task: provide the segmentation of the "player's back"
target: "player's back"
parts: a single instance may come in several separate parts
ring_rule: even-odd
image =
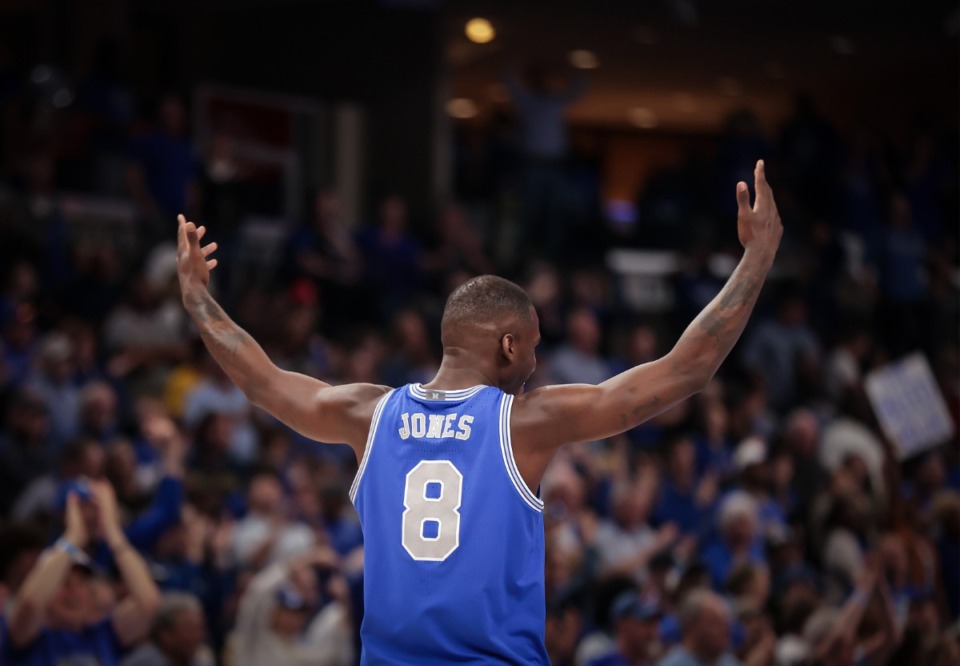
[[[513,397],[486,385],[457,391],[436,391],[409,384],[386,395],[377,406],[360,469],[351,491],[365,533],[365,607],[362,628],[363,664],[549,664],[544,645],[545,606],[543,574],[544,546],[542,503],[526,486],[514,464],[508,431]]]

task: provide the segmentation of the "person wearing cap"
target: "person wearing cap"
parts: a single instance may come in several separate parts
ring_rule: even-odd
[[[344,586],[337,592],[333,581],[338,581],[339,558],[332,548],[322,546],[291,560],[274,563],[258,573],[249,584],[241,600],[237,621],[226,650],[233,666],[351,666],[355,659],[352,631]],[[320,599],[317,572],[330,573],[331,593],[336,598],[316,614]]]
[[[63,663],[95,663],[101,666],[116,666],[122,651],[145,635],[159,604],[160,595],[143,560],[127,540],[120,526],[116,500],[111,485],[101,481],[91,481],[89,485],[92,500],[99,518],[98,530],[110,548],[128,594],[104,619],[98,620],[90,577],[95,566],[84,551],[90,536],[81,511],[80,500],[73,491],[67,497],[64,535],[44,553],[28,575],[14,600],[7,622],[7,636],[0,650],[0,663],[11,666],[40,666]]]
[[[587,666],[652,666],[655,662],[659,646],[657,638],[662,613],[658,603],[642,599],[635,591],[629,590],[617,595],[611,607],[610,616],[613,624],[616,647],[614,651],[591,660]]]

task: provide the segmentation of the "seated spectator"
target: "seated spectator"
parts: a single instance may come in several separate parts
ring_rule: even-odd
[[[803,299],[797,294],[790,294],[780,302],[776,318],[761,320],[746,341],[743,350],[744,366],[762,380],[768,392],[771,406],[778,411],[786,408],[800,395],[807,384],[813,381],[818,371],[820,348],[816,337],[807,322],[807,310]]]
[[[8,403],[2,429],[0,429],[0,515],[8,515],[13,503],[31,481],[41,476],[54,465],[49,445],[49,417],[45,403],[40,397],[28,391],[18,391]]]
[[[673,543],[679,534],[675,525],[666,522],[656,532],[647,524],[656,486],[642,476],[635,480],[622,480],[614,486],[612,500],[612,519],[601,520],[594,543],[599,557],[598,570],[599,575],[620,574],[634,577],[640,582],[645,577],[649,560],[654,554]]]
[[[778,533],[786,527],[786,517],[779,503],[772,494],[773,485],[773,471],[766,442],[758,437],[751,437],[741,442],[733,454],[733,465],[737,473],[736,481],[741,489],[751,496],[757,504],[758,514],[758,533],[761,538]]]
[[[68,481],[82,477],[91,478],[99,478],[104,474],[105,456],[103,447],[96,441],[89,439],[78,439],[67,445],[62,451],[57,469],[34,479],[19,496],[11,511],[11,517],[18,522],[24,522],[49,518],[59,513],[63,507],[59,505],[61,487]]]
[[[616,646],[614,652],[592,659],[587,666],[651,666],[655,664],[660,653],[660,646],[657,637],[662,613],[657,603],[650,601],[643,601],[634,591],[627,591],[620,594],[614,601],[610,611],[610,618],[613,625]]]
[[[112,311],[104,324],[104,335],[107,351],[111,356],[107,368],[114,377],[125,378],[134,394],[160,395],[171,366],[188,355],[187,319],[178,300],[160,291],[142,272],[130,280],[125,300]]]
[[[718,512],[719,537],[704,548],[703,557],[710,572],[711,580],[715,589],[721,589],[735,566],[746,563],[765,563],[765,555],[762,541],[758,532],[759,524],[759,516],[757,503],[750,495],[743,491],[734,491],[724,499]]]
[[[79,416],[79,435],[90,438],[102,444],[109,444],[119,433],[118,397],[114,388],[105,381],[95,381],[87,385],[80,393]]]
[[[731,622],[730,611],[722,598],[711,592],[704,590],[693,590],[682,601],[678,613],[683,642],[671,650],[658,662],[656,666],[739,666],[740,662],[729,651],[731,639]]]
[[[7,639],[0,648],[4,663],[12,666],[57,663],[97,663],[105,666],[116,665],[124,649],[134,644],[146,634],[160,601],[160,595],[143,560],[123,534],[113,490],[106,482],[91,481],[89,487],[98,529],[108,545],[129,595],[114,605],[103,620],[97,610],[90,576],[94,564],[84,551],[91,535],[82,514],[80,498],[74,492],[67,496],[65,534],[39,560],[22,585],[14,600],[7,624]]]
[[[213,656],[205,644],[206,633],[204,616],[199,601],[191,595],[180,593],[168,593],[163,596],[150,630],[150,640],[121,662],[121,666],[213,666],[214,662]]]
[[[183,417],[184,425],[189,429],[197,429],[209,414],[214,413],[225,417],[229,422],[230,435],[228,452],[234,463],[244,465],[250,465],[257,455],[258,440],[251,421],[252,406],[240,389],[232,383],[222,370],[206,353],[201,367],[202,376],[185,398]]]
[[[717,489],[717,477],[709,473],[699,480],[696,474],[696,454],[694,445],[686,436],[678,435],[668,445],[665,473],[660,485],[660,494],[654,514],[654,524],[674,523],[684,535],[698,534],[715,500]]]
[[[578,308],[567,317],[567,342],[559,347],[549,358],[549,370],[555,381],[560,384],[581,383],[600,384],[612,375],[610,362],[599,353],[602,340],[602,333],[597,316],[588,308]]]
[[[379,218],[376,224],[361,230],[355,238],[363,259],[365,287],[379,297],[382,314],[388,316],[414,298],[422,284],[422,271],[425,258],[425,253],[421,245],[408,229],[407,208],[405,201],[400,196],[388,196],[382,201],[379,211]]]
[[[45,401],[50,419],[51,442],[59,448],[76,435],[79,429],[80,389],[73,383],[74,363],[74,348],[70,338],[60,332],[49,333],[40,343],[37,351],[38,369],[27,379],[27,386]]]
[[[302,523],[289,520],[286,515],[283,489],[276,474],[268,471],[262,471],[252,477],[247,498],[248,514],[235,524],[232,540],[231,549],[234,560],[239,566],[259,568],[269,563],[281,562],[310,550],[314,544],[315,538],[312,531]]]
[[[227,649],[235,666],[261,666],[268,664],[291,666],[351,666],[355,659],[346,584],[334,571],[339,566],[336,554],[330,548],[319,548],[287,563],[275,563],[265,568],[252,580],[242,598],[235,630]],[[334,599],[311,621],[319,601],[318,572],[334,572],[330,580]]]

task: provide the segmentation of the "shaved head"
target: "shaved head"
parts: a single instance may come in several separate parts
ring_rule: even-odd
[[[533,310],[532,302],[524,290],[512,282],[493,275],[484,275],[472,279],[457,288],[447,299],[441,323],[441,338],[444,346],[458,344],[466,333],[479,327],[495,327],[514,319],[530,321]]]

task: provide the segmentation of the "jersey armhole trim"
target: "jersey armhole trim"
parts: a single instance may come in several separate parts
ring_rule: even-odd
[[[362,457],[356,474],[349,490],[349,495],[351,502],[355,504],[357,491],[361,480],[369,460],[373,447],[376,432],[383,409],[387,400],[395,390],[391,390],[384,395],[378,402],[376,406],[372,417],[367,439]]]
[[[541,513],[545,504],[531,491],[522,477],[516,465],[513,453],[510,431],[510,422],[514,397],[509,394],[504,394],[501,401],[500,410],[500,440],[502,456],[508,476],[520,496],[529,507]]]

